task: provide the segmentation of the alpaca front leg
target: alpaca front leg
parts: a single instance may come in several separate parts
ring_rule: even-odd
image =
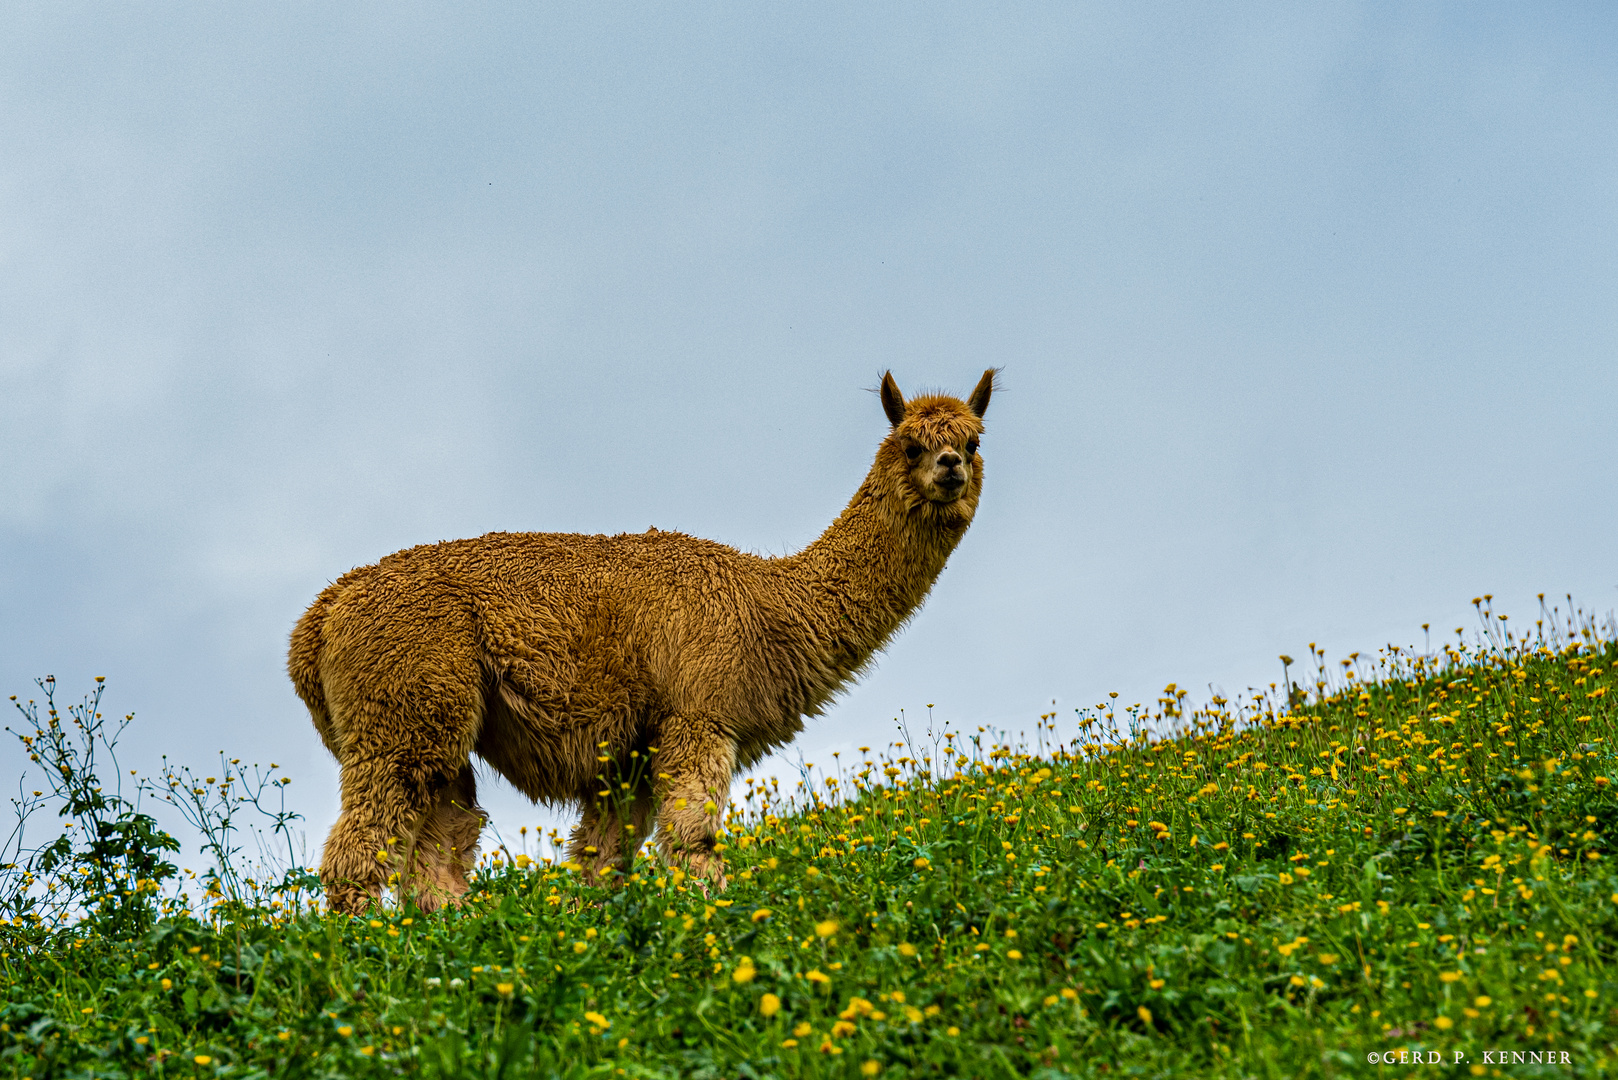
[[[649,828],[652,805],[650,792],[644,792],[620,807],[600,799],[585,802],[580,821],[570,835],[567,851],[568,859],[580,867],[588,884],[611,886],[621,884]]]
[[[567,850],[569,860],[581,867],[587,884],[611,886],[621,884],[648,829],[652,806],[650,792],[644,792],[620,806],[599,798],[585,802],[580,822],[571,833]]]
[[[658,838],[666,863],[685,867],[689,873],[724,890],[727,884],[722,860],[715,845],[735,765],[734,746],[721,724],[706,716],[680,715],[665,724],[657,758]]]

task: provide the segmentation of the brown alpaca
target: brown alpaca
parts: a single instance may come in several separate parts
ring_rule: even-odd
[[[474,753],[533,800],[582,806],[568,852],[595,879],[610,879],[656,823],[664,857],[722,888],[726,883],[714,840],[733,774],[789,741],[871,661],[922,602],[973,518],[983,482],[978,444],[996,373],[990,369],[965,402],[941,394],[905,401],[889,372],[879,395],[892,427],[864,481],[842,514],[815,542],[791,557],[765,558],[674,532],[598,536],[507,532],[407,549],[349,573],[320,593],[292,633],[288,670],[323,742],[341,764],[341,813],[326,842],[320,873],[334,911],[362,912],[390,882],[426,910],[463,895],[482,827],[470,757]],[[621,795],[617,814],[603,796],[602,776],[618,783],[649,762],[651,767]]]

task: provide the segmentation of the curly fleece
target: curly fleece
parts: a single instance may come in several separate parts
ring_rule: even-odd
[[[346,574],[319,594],[292,632],[288,670],[322,740],[341,765],[341,812],[325,844],[320,873],[335,911],[363,912],[389,884],[428,910],[464,895],[483,823],[470,758],[474,754],[534,800],[583,808],[568,854],[596,879],[611,881],[654,826],[665,858],[724,888],[716,834],[733,775],[791,739],[865,668],[920,605],[973,518],[982,488],[982,459],[975,453],[996,373],[991,369],[966,401],[940,394],[905,401],[889,373],[880,396],[892,426],[866,478],[840,516],[818,539],[797,554],[770,559],[676,532],[600,535],[506,533],[413,547]]]

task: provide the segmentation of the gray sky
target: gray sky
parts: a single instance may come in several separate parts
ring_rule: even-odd
[[[674,528],[772,554],[799,548],[836,516],[887,428],[871,388],[889,366],[904,388],[968,389],[986,365],[1006,367],[988,418],[986,492],[976,523],[919,616],[868,677],[791,749],[811,759],[881,737],[898,711],[1027,729],[1054,698],[1063,716],[1114,691],[1148,702],[1167,681],[1230,693],[1279,677],[1278,655],[1317,640],[1336,656],[1471,623],[1474,594],[1529,622],[1540,590],[1606,613],[1618,600],[1615,409],[1618,404],[1618,16],[1609,5],[968,5],[479,7],[43,3],[0,13],[0,692],[27,695],[47,672],[72,696],[107,675],[109,710],[137,712],[129,763],[147,770],[161,752],[202,765],[213,750],[287,766],[316,844],[335,815],[335,774],[282,670],[290,625],[327,580],[404,546],[499,529],[592,532]],[[485,785],[501,830],[543,819],[506,788]]]

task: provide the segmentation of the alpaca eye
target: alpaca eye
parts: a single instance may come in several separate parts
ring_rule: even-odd
[[[978,448],[978,440],[974,438],[967,442],[964,449],[968,458],[975,456]]]
[[[916,460],[923,452],[923,448],[919,444],[911,443],[906,446],[905,453],[908,459],[912,461]]]

